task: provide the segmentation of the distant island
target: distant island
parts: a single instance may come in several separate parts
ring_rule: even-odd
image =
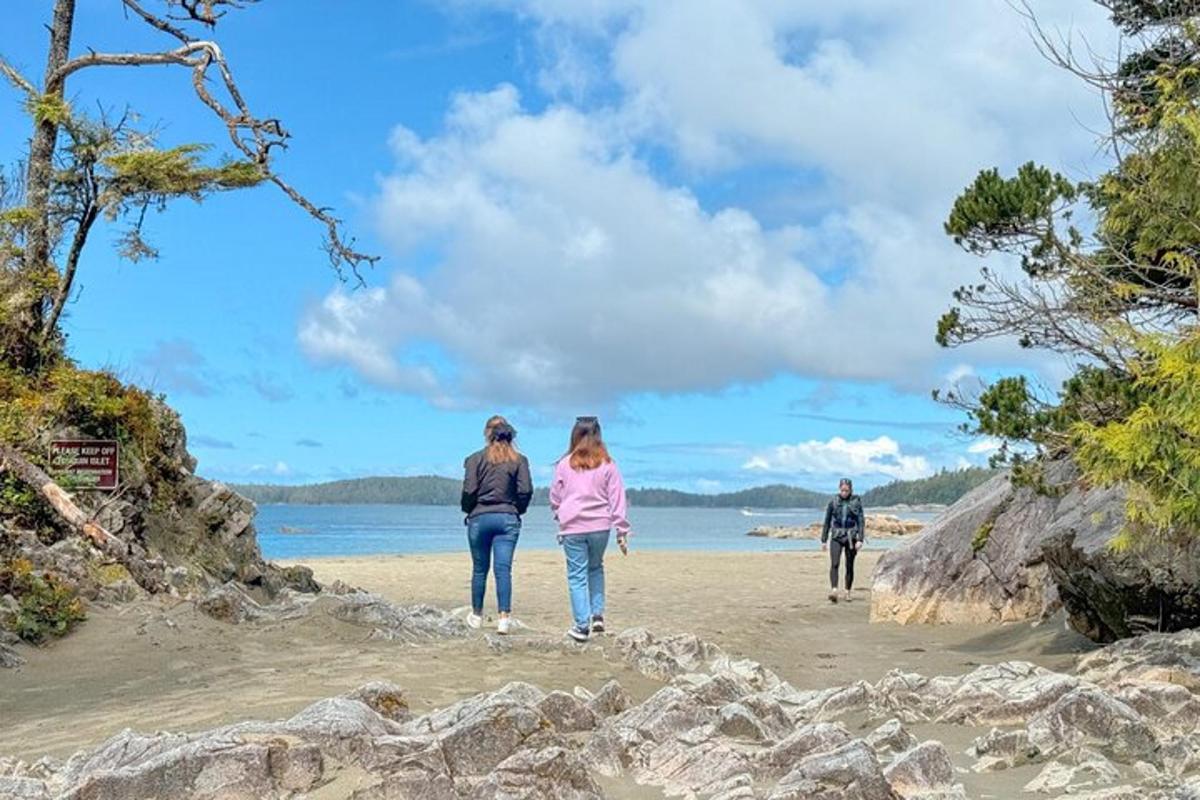
[[[461,481],[454,478],[428,475],[407,477],[369,477],[306,485],[239,484],[232,486],[237,492],[259,504],[362,504],[457,505],[460,499]],[[704,494],[657,488],[629,489],[628,494],[630,505],[638,507],[754,508],[763,509],[794,508],[821,508],[833,492],[819,492],[792,486],[777,484],[718,494]],[[863,493],[863,501],[867,506],[886,507],[901,505],[948,505],[995,474],[992,469],[971,468],[956,471],[945,470],[927,478],[908,481],[895,481]],[[543,488],[535,493],[534,504],[547,505],[547,490]]]

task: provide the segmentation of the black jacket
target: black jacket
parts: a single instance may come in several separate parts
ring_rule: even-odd
[[[850,497],[843,499],[840,494],[831,499],[827,506],[821,538],[821,543],[826,543],[829,539],[831,527],[838,532],[834,534],[836,539],[862,542],[864,538],[865,516],[860,497],[852,494]],[[848,533],[839,533],[843,531],[848,531]]]
[[[524,514],[532,500],[533,490],[528,460],[521,454],[516,461],[493,464],[486,460],[482,449],[468,457],[464,463],[464,477],[461,502],[462,511],[471,517],[486,513],[501,513]]]

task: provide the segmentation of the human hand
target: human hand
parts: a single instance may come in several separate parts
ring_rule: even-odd
[[[821,545],[821,551],[825,553],[828,549],[828,544],[823,542]]]
[[[856,541],[854,546],[856,551],[861,550],[863,545],[863,543],[860,539],[860,541]]]
[[[627,536],[617,536],[617,544],[619,548],[623,555],[628,555],[628,547]]]

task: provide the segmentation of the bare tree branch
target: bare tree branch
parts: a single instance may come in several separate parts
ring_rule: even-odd
[[[0,56],[0,74],[2,74],[17,88],[23,91],[28,95],[35,96],[39,93],[33,83],[27,79],[14,67]]]
[[[193,38],[180,28],[169,23],[165,20],[144,10],[136,0],[121,0],[126,8],[132,11],[153,27],[178,39],[185,44],[192,42]]]
[[[217,45],[212,42],[197,41],[187,44],[173,51],[154,53],[90,53],[70,60],[51,75],[50,82],[61,83],[70,75],[82,69],[95,66],[131,66],[176,64],[197,67],[200,63],[192,54],[212,49],[217,49]]]

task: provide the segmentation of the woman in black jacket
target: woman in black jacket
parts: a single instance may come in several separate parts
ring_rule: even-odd
[[[503,417],[493,416],[486,423],[484,432],[486,447],[466,458],[461,506],[466,518],[469,545],[473,563],[472,584],[472,611],[466,621],[471,628],[481,627],[489,561],[493,565],[499,615],[497,633],[509,634],[511,623],[511,566],[521,527],[521,517],[528,508],[533,492],[528,460],[514,446],[515,430]]]

